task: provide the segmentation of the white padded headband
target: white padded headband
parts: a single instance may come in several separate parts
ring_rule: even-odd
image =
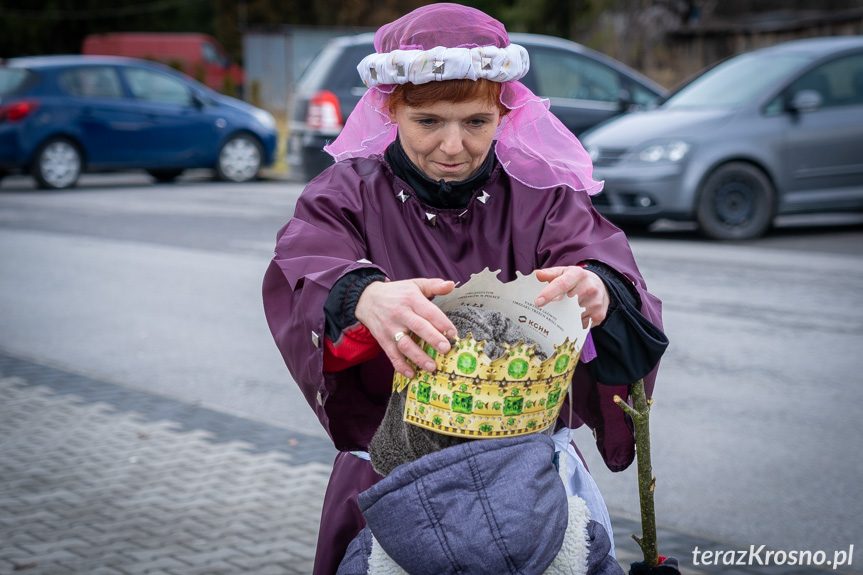
[[[492,46],[469,48],[448,48],[440,46],[427,50],[397,50],[387,53],[375,53],[364,58],[357,68],[362,79],[367,87],[389,84],[420,84],[436,81],[460,79],[476,80],[482,78],[497,82],[506,82],[521,79],[529,70],[529,55],[524,47],[515,44],[511,44],[502,49]]]

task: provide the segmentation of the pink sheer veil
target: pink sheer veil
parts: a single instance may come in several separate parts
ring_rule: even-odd
[[[592,162],[580,142],[549,110],[549,101],[537,96],[516,79],[502,82],[501,103],[510,110],[497,130],[495,152],[504,170],[514,179],[530,187],[539,189],[567,186],[574,190],[582,190],[592,195],[601,191],[603,184],[592,179]],[[378,54],[398,54],[406,50],[429,50],[428,58],[441,57],[441,48],[477,48],[488,47],[505,48],[510,45],[508,35],[501,23],[478,10],[454,4],[440,3],[422,7],[379,29],[375,36],[375,49]],[[394,88],[392,84],[371,85],[347,120],[344,128],[335,141],[324,148],[336,161],[381,154],[397,136],[397,125],[390,121],[387,98]],[[465,62],[451,62],[450,69]]]

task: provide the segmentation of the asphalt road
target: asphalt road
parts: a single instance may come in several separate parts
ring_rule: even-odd
[[[743,244],[720,244],[702,240],[684,225],[661,224],[656,231],[631,237],[633,249],[651,290],[663,300],[666,330],[672,343],[663,361],[652,420],[658,522],[668,527],[745,547],[764,544],[777,550],[824,550],[829,555],[852,544],[863,554],[863,502],[859,480],[863,473],[859,452],[863,409],[858,393],[863,374],[863,216],[847,215],[810,218],[787,218],[767,238]],[[174,185],[153,186],[146,175],[85,176],[77,189],[59,192],[36,191],[27,178],[5,178],[0,194],[0,351],[309,433],[324,435],[287,373],[267,330],[260,301],[260,285],[278,228],[289,218],[301,185],[276,181],[242,185],[216,184],[195,173]],[[612,510],[635,517],[638,509],[634,468],[615,475],[605,470],[583,429],[576,437]],[[848,568],[862,573],[863,555]]]

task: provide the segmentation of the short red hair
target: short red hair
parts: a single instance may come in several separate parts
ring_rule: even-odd
[[[497,105],[502,117],[510,110],[500,103],[501,84],[482,78],[475,81],[467,79],[456,80],[436,81],[420,84],[413,84],[409,83],[397,85],[389,97],[389,109],[392,114],[401,106],[418,107],[439,101],[456,102],[478,100]]]

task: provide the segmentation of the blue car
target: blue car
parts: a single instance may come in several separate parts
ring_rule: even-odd
[[[41,188],[60,189],[73,186],[83,171],[105,171],[144,169],[160,182],[171,182],[188,168],[212,168],[219,179],[242,183],[257,178],[261,168],[273,163],[278,139],[276,124],[271,114],[239,100],[219,94],[171,68],[152,62],[127,58],[87,56],[44,56],[12,59],[0,62],[0,177],[8,173],[31,173]]]

